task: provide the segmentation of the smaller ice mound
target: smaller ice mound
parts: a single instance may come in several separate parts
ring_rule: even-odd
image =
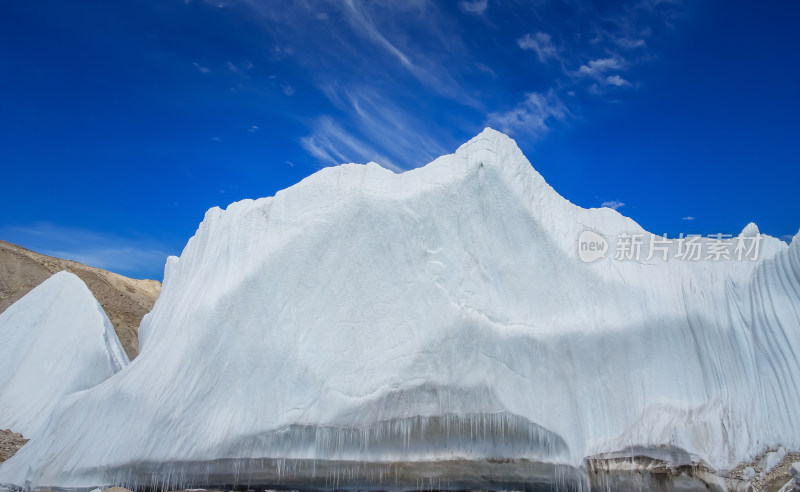
[[[62,271],[49,278],[0,314],[0,428],[9,428],[29,437],[47,420],[54,408],[65,396],[97,385],[122,369],[129,361],[106,314],[83,281],[73,274]]]

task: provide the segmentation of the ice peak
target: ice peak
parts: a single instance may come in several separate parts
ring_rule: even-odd
[[[456,160],[466,164],[466,170],[475,170],[484,167],[496,170],[498,175],[503,175],[507,181],[528,181],[539,193],[556,194],[546,183],[542,176],[535,170],[515,141],[507,135],[489,127],[485,129],[457,149],[454,155]],[[548,188],[547,193],[542,190]]]
[[[54,289],[67,287],[77,289],[82,289],[87,288],[85,284],[79,277],[72,273],[65,270],[63,270],[54,274],[42,283],[43,288]],[[60,287],[55,286],[60,285]]]
[[[32,435],[45,422],[64,396],[95,386],[123,368],[129,361],[106,314],[84,282],[72,273],[62,271],[53,275],[13,304],[0,314],[0,417],[1,425],[10,427],[26,435]]]
[[[487,161],[482,164],[504,164],[509,161],[506,159],[496,159],[497,156],[513,154],[523,158],[522,153],[514,140],[505,134],[486,126],[485,129],[461,146],[455,153],[465,153]]]
[[[513,140],[506,134],[490,127],[486,127],[474,138],[485,137],[483,138],[496,137],[501,137],[513,142]]]
[[[751,222],[750,221],[740,233],[740,237],[757,237],[760,233],[759,229],[755,223]]]

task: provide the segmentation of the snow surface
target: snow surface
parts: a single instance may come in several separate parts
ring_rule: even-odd
[[[129,361],[107,316],[86,285],[74,274],[59,271],[6,309],[0,316],[0,429],[10,428],[30,438],[47,419],[55,406],[67,395],[95,386],[122,369]]]
[[[140,355],[118,376],[65,400],[44,430],[0,468],[0,483],[46,487],[89,487],[142,482],[196,485],[198,464],[250,458],[375,462],[502,458],[581,466],[585,457],[637,447],[679,447],[716,468],[728,468],[778,443],[799,450],[800,384],[800,236],[789,245],[764,235],[759,261],[619,261],[607,258],[584,264],[577,255],[577,237],[587,228],[609,239],[623,232],[650,235],[632,220],[611,209],[583,209],[560,197],[540,176],[509,137],[488,128],[457,151],[420,168],[397,175],[373,163],[326,168],[272,197],[233,203],[225,210],[211,208],[180,257],[168,259],[161,296],[140,327]],[[750,224],[741,234],[756,238],[759,229]]]

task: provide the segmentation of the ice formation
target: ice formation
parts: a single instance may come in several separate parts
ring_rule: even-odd
[[[738,239],[760,239],[758,260],[675,260],[680,244],[669,244],[667,258],[627,260],[607,256],[585,264],[579,257],[578,237],[587,230],[609,242],[623,234],[642,236],[645,248],[658,238],[612,209],[582,209],[558,195],[531,166],[512,139],[489,128],[454,152],[418,169],[397,175],[373,163],[326,168],[276,195],[211,209],[179,258],[168,259],[161,298],[140,326],[141,355],[114,379],[64,400],[43,431],[0,469],[0,483],[34,487],[91,487],[118,484],[181,486],[252,482],[285,485],[323,476],[325,485],[392,488],[401,473],[442,479],[435,487],[476,486],[457,481],[484,466],[506,471],[509,463],[528,463],[533,472],[570,482],[587,457],[636,449],[660,450],[722,470],[777,444],[799,449],[800,367],[800,236],[788,246],[748,225]]]
[[[60,272],[46,280],[0,314],[0,429],[10,428],[30,438],[42,426],[58,403],[70,394],[93,387],[122,369],[129,361],[106,314],[82,280],[70,273]]]

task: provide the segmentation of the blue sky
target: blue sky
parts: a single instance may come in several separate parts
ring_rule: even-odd
[[[397,171],[419,166],[456,148],[488,125],[510,134],[549,183],[566,198],[583,207],[613,206],[654,233],[737,233],[752,220],[766,233],[787,239],[800,229],[800,122],[800,29],[800,2],[638,0],[627,2],[477,0],[467,1],[363,1],[152,0],[46,1],[0,3],[0,164],[2,171],[0,237],[43,253],[66,257],[135,277],[161,278],[166,255],[179,253],[209,207],[272,194],[331,164],[374,161]]]

